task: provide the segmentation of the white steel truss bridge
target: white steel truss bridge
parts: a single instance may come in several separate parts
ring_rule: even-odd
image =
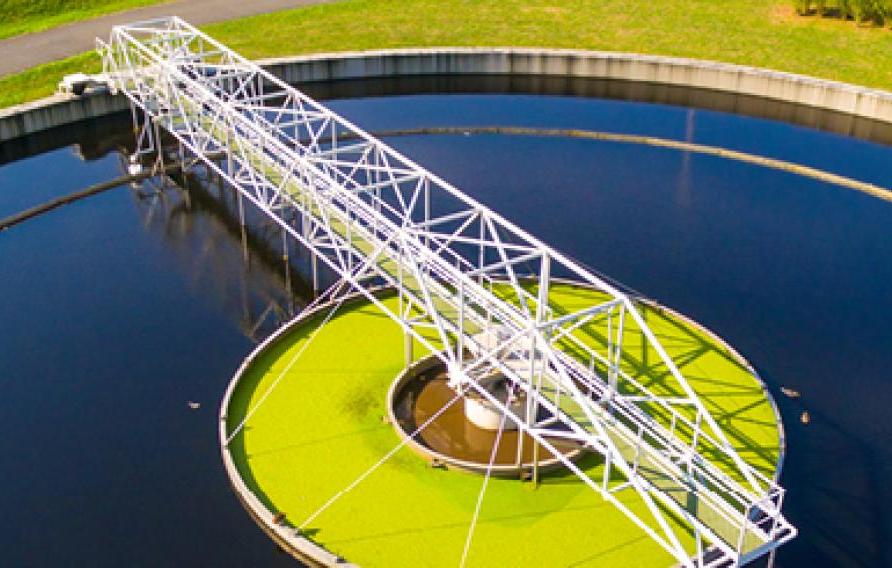
[[[245,198],[306,247],[351,288],[363,294],[405,330],[409,352],[413,338],[445,361],[454,387],[474,389],[592,489],[621,510],[684,566],[738,566],[770,553],[797,533],[781,512],[785,489],[744,461],[642,317],[639,301],[323,106],[175,16],[113,28],[109,42],[98,42],[111,90],[125,94],[146,119],[139,138],[143,148],[152,141],[152,127],[171,134],[185,151],[227,180]],[[549,290],[555,279],[571,279],[604,292],[604,301],[572,313],[560,313],[550,301]],[[623,362],[632,329],[659,366],[672,390],[654,388],[646,376],[636,376]],[[477,383],[479,379],[498,371],[527,394],[528,412],[522,418]],[[569,440],[604,456],[604,479],[592,479],[553,445]],[[582,340],[576,331],[594,321],[607,322],[607,339],[598,345]],[[651,514],[639,517],[615,496],[620,491],[636,492]],[[373,293],[382,283],[395,288],[401,299],[398,310],[391,310]],[[619,471],[623,483],[611,482],[611,473]],[[542,409],[548,418],[540,419],[530,408]]]

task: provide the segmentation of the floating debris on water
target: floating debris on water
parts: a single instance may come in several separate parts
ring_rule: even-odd
[[[780,389],[783,394],[790,398],[801,398],[801,393],[794,389],[782,386]]]

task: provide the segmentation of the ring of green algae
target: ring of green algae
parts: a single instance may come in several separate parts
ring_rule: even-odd
[[[224,464],[237,495],[259,525],[290,553],[303,561],[324,565],[343,563],[345,558],[364,566],[423,565],[455,565],[460,559],[482,480],[476,475],[433,469],[405,447],[301,531],[295,528],[369,468],[399,442],[386,420],[385,396],[393,378],[403,370],[403,331],[369,302],[359,297],[345,304],[317,335],[312,332],[330,309],[325,305],[288,325],[258,347],[244,362],[228,386],[221,408],[220,435]],[[674,560],[617,509],[565,471],[544,477],[538,488],[515,480],[491,479],[484,500],[467,563],[472,566],[539,564],[544,565],[671,565]],[[773,400],[751,365],[718,337],[680,314],[649,302],[638,307],[744,459],[768,475],[779,476],[783,450],[783,428]],[[591,304],[599,293],[570,283],[553,286],[552,295],[565,309]],[[227,447],[224,441],[287,366],[283,379]],[[634,493],[626,491],[616,494],[623,504],[644,518],[650,515]],[[579,462],[590,475],[598,476],[603,464],[591,455]],[[693,551],[693,540],[680,523],[684,546]],[[298,360],[291,360],[312,335],[313,339]],[[384,295],[382,301],[396,304],[397,298]]]

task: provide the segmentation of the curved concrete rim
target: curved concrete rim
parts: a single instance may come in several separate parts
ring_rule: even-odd
[[[617,52],[513,47],[440,47],[436,48],[413,48],[302,55],[259,60],[259,64],[288,83],[298,83],[421,75],[533,75],[616,80],[702,89],[774,100],[892,124],[892,92],[764,68],[685,58]],[[125,110],[129,106],[125,97],[100,92],[80,97],[62,94],[0,110],[0,142],[60,126]]]
[[[348,567],[353,565],[300,534],[297,530],[275,521],[276,517],[248,487],[239,473],[231,454],[227,442],[227,411],[233,394],[245,372],[260,354],[293,329],[305,321],[332,308],[337,301],[342,301],[346,305],[365,300],[363,293],[355,292],[339,300],[323,302],[309,311],[300,314],[282,326],[255,347],[241,363],[227,386],[219,407],[218,434],[222,459],[229,481],[240,501],[260,527],[280,546],[298,560],[313,566],[331,566]],[[381,289],[373,293],[386,293],[387,289]]]
[[[701,59],[615,51],[504,46],[482,47],[447,47],[399,48],[357,51],[332,52],[265,58],[255,61],[260,65],[268,69],[275,66],[296,63],[327,63],[335,61],[368,61],[378,58],[395,61],[409,57],[429,58],[438,56],[505,57],[525,57],[527,62],[514,61],[515,70],[499,72],[530,74],[586,76],[596,77],[584,68],[555,69],[554,63],[562,60],[568,63],[577,64],[594,61],[670,66],[694,70],[745,73],[749,75],[791,81],[797,83],[867,95],[871,94],[892,99],[892,92],[886,90],[861,86],[854,84],[768,68]],[[682,83],[667,77],[660,81],[638,75],[627,80],[644,80],[651,82]],[[721,90],[730,90],[730,85],[712,87]],[[473,68],[456,72],[474,73]],[[757,96],[772,96],[767,93],[756,93]],[[535,69],[539,65],[544,65],[543,69]]]
[[[240,475],[226,443],[227,435],[227,411],[233,394],[245,372],[257,357],[282,337],[308,319],[325,312],[340,300],[324,302],[307,312],[300,314],[277,330],[254,348],[242,362],[228,384],[220,404],[218,431],[222,460],[229,481],[240,501],[258,525],[283,549],[297,559],[312,566],[354,567],[355,565],[323,548],[294,529],[277,522],[276,517],[250,489]],[[653,300],[639,297],[633,298],[655,308],[669,313],[711,337],[749,370],[761,387],[774,412],[779,438],[779,455],[773,479],[776,483],[780,477],[786,451],[786,441],[783,421],[775,399],[758,373],[747,359],[711,330],[684,315]],[[344,305],[365,301],[366,297],[361,292],[354,292],[342,299]],[[553,282],[576,286],[594,288],[590,285],[569,279],[553,278]],[[393,422],[392,405],[388,403],[399,380],[392,383],[387,396],[388,417]],[[373,294],[385,294],[393,290],[386,287],[373,290]],[[414,365],[430,360],[426,356]],[[404,379],[406,370],[398,376]]]

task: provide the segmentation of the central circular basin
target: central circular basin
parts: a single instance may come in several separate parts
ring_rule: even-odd
[[[391,386],[387,398],[389,418],[397,432],[415,451],[433,465],[481,473],[491,470],[491,475],[529,477],[534,465],[538,463],[539,471],[546,472],[562,466],[562,461],[521,431],[515,421],[507,417],[503,420],[501,410],[471,388],[459,395],[451,385],[445,364],[434,354],[418,362],[401,373]],[[525,418],[527,399],[523,394],[514,392],[504,375],[494,374],[479,380],[481,384],[493,396],[507,405],[517,417]],[[554,442],[554,446],[569,460],[579,459],[583,452],[577,444]],[[547,418],[547,414],[541,408],[537,413],[536,420]]]

